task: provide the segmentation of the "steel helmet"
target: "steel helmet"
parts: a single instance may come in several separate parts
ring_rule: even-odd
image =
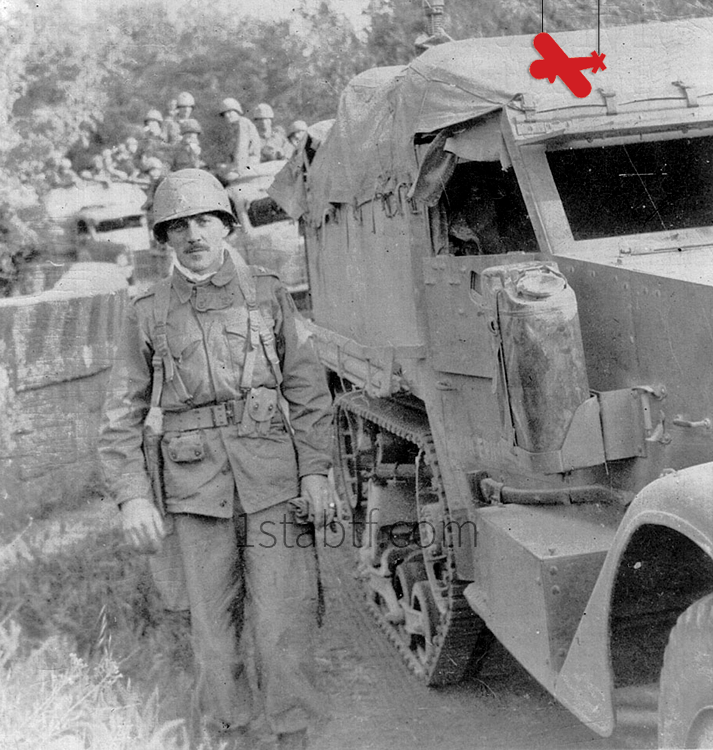
[[[181,135],[188,133],[193,133],[202,134],[202,128],[200,124],[197,120],[190,118],[185,120],[180,121],[180,131]]]
[[[229,111],[234,111],[242,115],[243,113],[243,109],[240,103],[237,99],[229,97],[223,100],[220,108],[218,113],[223,114]]]
[[[307,130],[307,125],[305,121],[300,120],[296,120],[291,123],[287,131],[287,135],[288,137],[297,133],[306,132]]]
[[[144,122],[149,122],[147,121],[154,120],[159,122],[163,122],[163,117],[160,111],[156,109],[150,109],[146,114],[144,118]]]
[[[253,119],[274,119],[274,114],[273,110],[269,104],[265,103],[259,103],[255,108],[253,112]]]
[[[233,226],[237,223],[228,195],[216,177],[202,169],[183,169],[172,173],[159,183],[154,196],[152,212],[154,224],[153,231],[158,242],[166,242],[167,223],[175,219],[206,213],[216,213]]]
[[[181,107],[195,107],[195,100],[193,96],[188,92],[180,92],[176,99],[176,106]]]
[[[149,157],[145,159],[143,166],[143,171],[147,172],[154,169],[158,169],[163,170],[164,166],[163,162],[157,157]]]

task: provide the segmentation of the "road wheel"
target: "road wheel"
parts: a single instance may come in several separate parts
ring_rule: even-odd
[[[659,708],[659,748],[713,748],[713,595],[709,595],[692,604],[679,618],[671,632],[664,656],[664,664],[661,674]]]
[[[433,657],[433,653],[437,650],[434,640],[439,615],[428,581],[419,581],[412,588],[412,609],[420,614],[418,632],[413,638],[416,654],[425,667]]]

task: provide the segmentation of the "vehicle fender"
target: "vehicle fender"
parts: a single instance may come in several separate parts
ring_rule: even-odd
[[[615,714],[613,702],[613,678],[609,645],[609,623],[613,591],[621,561],[633,534],[644,525],[666,526],[686,536],[713,558],[713,525],[711,521],[711,489],[713,485],[713,463],[707,463],[677,471],[669,471],[642,489],[628,508],[609,551],[562,668],[556,679],[554,692],[557,699],[593,730],[604,736],[610,736],[615,727]]]

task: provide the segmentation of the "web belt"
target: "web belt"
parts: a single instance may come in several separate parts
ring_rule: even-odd
[[[203,406],[180,412],[163,412],[163,426],[165,432],[181,432],[200,429],[207,429],[239,424],[244,411],[245,401],[241,399],[234,399],[211,405]]]

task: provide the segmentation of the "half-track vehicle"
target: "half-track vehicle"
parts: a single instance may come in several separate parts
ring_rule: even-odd
[[[431,686],[460,679],[474,651],[494,637],[559,701],[602,737],[629,723],[656,730],[661,747],[710,747],[713,732],[713,312],[713,18],[601,30],[607,69],[590,77],[595,91],[576,99],[560,81],[535,80],[527,71],[536,54],[530,37],[466,40],[434,46],[406,66],[371,70],[357,76],[343,92],[335,125],[295,190],[301,191],[313,311],[312,334],[336,391],[336,482],[352,520],[343,522],[345,544],[354,543],[368,606],[412,670]],[[595,31],[558,33],[557,41],[570,56],[586,56],[598,44]]]

